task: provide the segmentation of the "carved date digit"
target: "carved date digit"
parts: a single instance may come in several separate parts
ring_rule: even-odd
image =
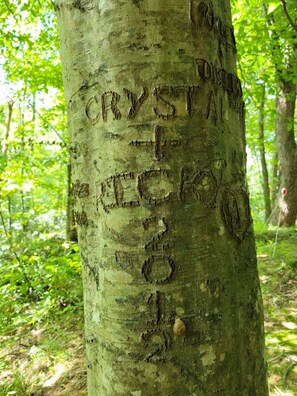
[[[154,320],[152,321],[153,323],[158,325],[161,321],[162,317],[162,306],[164,298],[164,294],[159,291],[156,291],[156,292],[150,294],[148,299],[147,302],[153,312]]]
[[[157,328],[157,329],[148,330],[141,335],[141,339],[145,347],[151,346],[151,352],[148,352],[144,359],[146,361],[151,363],[158,362],[166,360],[166,353],[170,346],[171,341],[170,336],[166,332],[161,329]]]
[[[155,284],[162,284],[169,283],[172,279],[174,275],[175,271],[175,264],[173,260],[170,256],[152,255],[144,261],[142,268],[142,274],[145,279],[148,283]]]
[[[153,237],[145,246],[145,250],[160,250],[160,249],[164,250],[169,248],[169,244],[168,243],[166,244],[160,245],[161,240],[165,238],[164,237],[168,232],[169,230],[168,223],[164,217],[163,217],[158,221],[158,217],[147,218],[143,223],[143,225],[145,230],[149,230],[151,224],[157,224],[159,228],[162,227],[162,230],[158,232]]]

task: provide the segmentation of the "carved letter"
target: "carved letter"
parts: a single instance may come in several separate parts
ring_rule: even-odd
[[[120,95],[117,93],[113,91],[108,91],[103,94],[102,95],[102,117],[105,122],[107,121],[108,108],[109,110],[109,107],[117,120],[121,119],[121,114],[118,108],[117,109],[117,105],[120,99]],[[111,99],[110,104],[107,104],[107,97],[111,95]]]
[[[132,173],[123,173],[106,179],[101,185],[100,200],[103,206],[104,210],[108,213],[110,208],[121,207],[135,207],[140,205],[138,198],[138,192],[137,188],[135,175]]]
[[[195,93],[197,92],[200,87],[198,86],[190,86],[188,87],[187,98],[187,113],[189,117],[192,117],[193,115],[193,105]]]
[[[74,182],[72,189],[73,193],[73,196],[77,196],[79,198],[83,198],[88,197],[90,192],[89,191],[89,184],[85,183],[82,183],[78,180],[77,179],[75,184]]]
[[[159,86],[154,89],[154,95],[157,101],[163,108],[161,111],[158,107],[154,107],[154,112],[157,117],[164,119],[168,119],[174,117],[176,110],[175,106],[162,97],[161,94],[173,95],[174,94],[173,89],[171,86]],[[167,108],[167,112],[165,113],[162,112]]]
[[[197,73],[200,78],[205,82],[211,79],[212,73],[212,67],[210,63],[203,59],[198,58],[194,61],[196,61]]]
[[[200,168],[196,167],[188,168],[183,168],[181,174],[181,182],[180,197],[181,201],[185,201],[186,198],[189,193],[195,196],[197,200],[198,200],[208,207],[215,207],[218,192],[222,182],[223,175],[225,168],[226,164],[224,160],[220,159],[212,162],[204,167]]]
[[[162,304],[164,297],[163,293],[159,292],[161,291],[157,291],[155,292],[150,294],[150,295],[147,301],[148,305],[151,307],[151,311],[153,311],[153,314],[155,317],[156,318],[151,321],[155,324],[159,324],[161,322],[162,314]]]
[[[86,212],[83,210],[84,211],[80,212],[75,211],[74,213],[74,217],[76,224],[82,227],[88,227],[89,223],[89,221]]]
[[[196,0],[191,0],[190,7],[190,18],[193,24],[199,27],[204,27],[208,29],[210,31],[213,29],[214,15],[212,8],[207,5],[206,3],[202,2],[201,1],[198,5]]]
[[[92,124],[96,124],[99,120],[99,111],[97,108],[98,103],[98,99],[97,96],[94,96],[89,99],[86,105],[86,113],[87,117],[91,123]]]
[[[129,111],[128,116],[127,118],[130,120],[134,119],[138,112],[141,106],[145,101],[148,97],[148,91],[144,86],[142,94],[137,99],[137,95],[131,91],[125,88],[124,91],[126,94],[129,100],[131,100],[131,107]]]
[[[209,94],[207,107],[206,112],[206,119],[212,118],[215,124],[216,124],[218,119],[217,106],[216,99],[216,95],[214,90],[211,90],[210,94]]]
[[[235,191],[231,190],[226,190],[224,193],[222,203],[222,217],[225,225],[230,234],[240,242],[244,240],[245,235],[250,225],[251,219],[250,214],[248,197],[245,191],[241,189]]]
[[[138,176],[138,187],[139,193],[141,198],[145,199],[148,203],[156,205],[168,201],[172,193],[171,189],[172,185],[168,180],[169,176],[168,171],[159,169],[161,170],[151,170],[143,172],[142,174]]]

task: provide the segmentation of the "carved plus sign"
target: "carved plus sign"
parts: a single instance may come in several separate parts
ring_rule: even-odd
[[[155,157],[158,161],[162,160],[165,156],[162,149],[169,146],[172,147],[176,147],[179,143],[179,141],[175,139],[164,139],[164,129],[161,125],[156,125],[154,129],[155,140],[143,141],[136,140],[129,143],[129,145],[136,146],[154,147],[154,153]]]

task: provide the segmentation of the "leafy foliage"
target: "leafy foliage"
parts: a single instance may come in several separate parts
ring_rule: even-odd
[[[271,193],[270,199],[273,207],[280,174],[278,159],[278,150],[276,146],[275,126],[277,117],[275,104],[278,93],[277,86],[281,74],[284,78],[296,81],[297,68],[296,55],[297,32],[287,16],[285,10],[292,21],[297,21],[296,8],[293,1],[285,1],[232,0],[233,20],[238,51],[238,67],[239,75],[243,83],[243,89],[246,106],[246,132],[249,157],[248,168],[250,186],[254,216],[261,222],[264,218],[264,204],[262,186],[263,180],[262,176],[263,166],[260,159],[261,151],[264,147],[269,177],[269,185]],[[263,88],[265,92],[264,99],[264,110],[263,119],[264,131],[263,138],[259,136],[259,122]],[[290,68],[286,67],[290,58]],[[291,124],[297,121],[290,120]]]
[[[80,264],[77,246],[65,243],[66,204],[67,198],[67,166],[68,160],[65,104],[63,99],[61,71],[58,53],[58,42],[55,18],[51,1],[38,2],[14,0],[10,1],[6,0],[0,4],[2,30],[0,34],[1,62],[5,80],[5,96],[1,97],[0,118],[0,133],[2,137],[2,152],[0,158],[0,225],[2,232],[0,236],[1,249],[0,254],[0,324],[5,327],[19,323],[33,323],[42,319],[52,310],[73,309],[81,304],[81,295]]]
[[[0,326],[6,329],[22,323],[32,324],[45,318],[50,311],[69,310],[74,310],[82,304],[81,268],[77,245],[66,244],[62,238],[51,237],[35,239],[15,242],[1,251],[0,281]]]
[[[265,315],[266,347],[270,388],[272,395],[286,396],[293,395],[296,388],[297,380],[297,345],[296,294],[297,278],[296,274],[297,266],[296,241],[297,239],[296,230],[292,229],[284,230],[266,230],[262,228],[261,233],[258,234],[257,240],[259,268],[264,303]]]

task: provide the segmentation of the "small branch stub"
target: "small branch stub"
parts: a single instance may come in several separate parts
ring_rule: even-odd
[[[186,331],[186,327],[184,322],[179,318],[176,318],[173,327],[173,331],[174,335],[179,336],[180,336],[184,335]]]

